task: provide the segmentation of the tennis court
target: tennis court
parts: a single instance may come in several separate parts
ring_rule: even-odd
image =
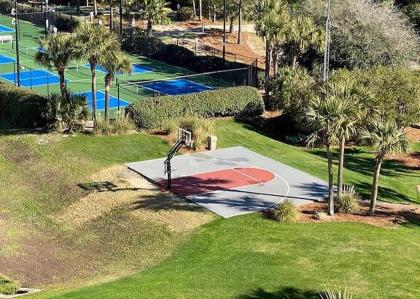
[[[132,68],[131,72],[132,74],[136,74],[148,72],[152,72],[153,71],[151,68],[143,66],[139,64],[134,63],[133,65],[132,63]],[[100,65],[97,65],[95,69],[97,70],[95,71],[101,72],[106,74],[107,72],[107,70]],[[90,69],[90,65],[88,64],[86,64],[83,66]],[[121,75],[123,74],[119,72],[115,74],[117,75]]]
[[[20,85],[24,87],[28,87],[41,86],[51,84],[59,84],[60,80],[59,76],[45,70],[39,69],[37,70],[32,70],[20,71]],[[0,74],[0,78],[1,78],[14,84],[18,83],[17,82],[17,75],[14,71],[13,73],[8,73]]]
[[[0,33],[5,33],[14,32],[15,30],[9,27],[2,25],[0,25]]]
[[[131,103],[128,102],[118,98],[111,95],[110,96],[109,101],[109,105],[110,109],[118,108],[122,108],[127,106]],[[96,97],[97,109],[101,110],[105,109],[105,93],[101,91],[97,91],[96,93]],[[88,104],[89,109],[92,109],[93,105],[93,92],[91,91],[87,91],[85,92],[77,93],[85,96]]]
[[[288,198],[297,205],[315,201],[324,201],[328,191],[327,183],[306,173],[266,157],[242,147],[233,147],[212,151],[176,156],[172,159],[172,186],[171,191],[223,217],[229,217],[266,209]],[[164,173],[164,158],[126,164],[130,169],[140,174],[163,189],[167,188],[167,179]]]
[[[164,95],[178,95],[196,93],[212,90],[213,88],[190,80],[182,79],[173,79],[175,80],[160,81],[140,84],[142,87]]]
[[[17,60],[14,58],[12,58],[5,55],[0,54],[0,64],[9,64],[14,62]]]

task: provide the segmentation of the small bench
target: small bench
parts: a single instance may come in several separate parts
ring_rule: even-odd
[[[3,44],[5,42],[12,42],[13,40],[13,36],[11,35],[0,35],[0,43]]]

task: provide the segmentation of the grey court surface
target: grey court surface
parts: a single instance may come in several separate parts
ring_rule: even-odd
[[[225,218],[252,212],[270,207],[283,200],[287,197],[297,205],[314,201],[324,201],[328,188],[327,183],[308,174],[279,162],[273,160],[242,147],[233,147],[212,151],[177,156],[172,159],[172,191]],[[164,158],[126,164],[130,169],[138,173],[162,187],[166,187],[166,178],[163,165]]]

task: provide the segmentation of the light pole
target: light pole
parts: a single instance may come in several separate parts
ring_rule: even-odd
[[[226,0],[224,0],[224,9],[223,26],[223,57],[224,65],[226,62]]]
[[[123,26],[122,21],[123,23],[122,6],[122,1],[124,0],[120,0],[119,5],[119,10],[120,24],[119,28],[120,34],[120,38],[122,41],[123,37]]]
[[[327,7],[327,16],[325,26],[326,33],[326,37],[324,53],[323,77],[323,79],[324,83],[328,82],[329,78],[329,65],[330,49],[331,35],[330,28],[331,30],[330,10],[331,1],[329,0],[328,0]]]
[[[18,13],[17,0],[15,0],[15,4],[14,9],[13,7],[11,13],[14,17],[15,33],[16,53],[16,75],[17,73],[16,80],[17,86],[20,87],[20,65],[19,46],[19,34],[18,17]]]

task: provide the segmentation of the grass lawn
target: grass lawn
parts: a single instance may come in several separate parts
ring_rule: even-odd
[[[173,243],[174,254],[159,265],[120,279],[75,290],[46,290],[34,297],[49,298],[317,298],[317,294],[329,282],[338,288],[346,286],[358,298],[418,298],[420,294],[420,260],[417,255],[420,250],[420,227],[414,223],[395,229],[387,229],[355,223],[280,224],[262,218],[258,213],[229,219],[218,219],[203,226],[187,242]],[[94,163],[95,167],[105,167],[106,165],[162,156],[168,147],[159,140],[145,135],[112,137],[96,137],[84,136],[70,137],[52,147],[54,151],[72,153]],[[308,172],[325,179],[325,159],[315,150],[309,151],[284,144],[266,137],[248,129],[246,125],[227,120],[217,120],[216,131],[221,147],[243,145],[260,153]],[[414,182],[415,171],[390,168],[386,162],[384,179],[387,187],[409,197],[407,180]],[[353,169],[347,170],[347,181],[369,183],[370,177],[359,167],[360,173]],[[347,155],[370,163],[368,149],[362,148]],[[156,150],[142,151],[152,146]],[[398,201],[398,197],[385,199]],[[118,237],[119,242],[127,242]],[[116,223],[106,228],[113,228]]]
[[[418,287],[420,280],[420,261],[417,256],[420,249],[420,228],[383,229],[361,224],[341,223],[311,224],[280,224],[262,218],[257,214],[223,220],[218,220],[206,226],[189,242],[177,250],[177,254],[156,268],[109,283],[85,288],[50,298],[297,298],[319,298],[315,295],[329,282],[340,287],[346,286],[357,298],[418,298],[420,294]]]

